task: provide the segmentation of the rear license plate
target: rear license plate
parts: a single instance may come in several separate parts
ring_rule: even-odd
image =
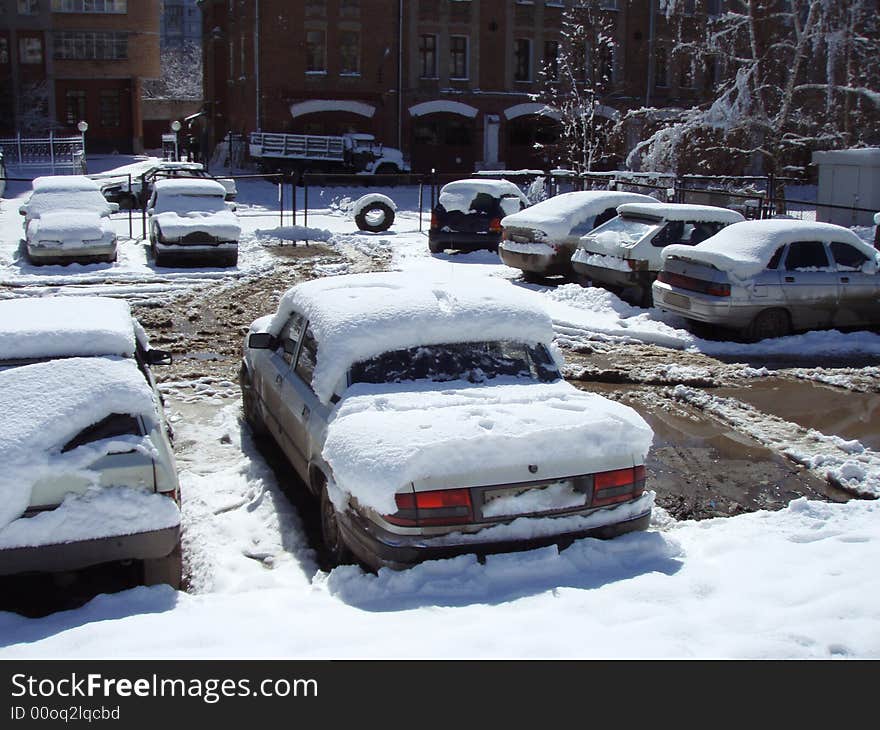
[[[482,513],[484,517],[497,517],[552,512],[586,506],[586,494],[577,491],[569,479],[545,484],[526,487],[514,487],[489,490],[484,493]]]
[[[668,292],[663,294],[663,301],[667,304],[688,310],[691,308],[691,303],[689,298],[673,292]]]

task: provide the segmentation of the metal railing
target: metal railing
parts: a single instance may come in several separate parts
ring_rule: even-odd
[[[67,172],[71,174],[86,174],[84,142],[83,136],[56,136],[51,131],[47,137],[24,137],[19,134],[14,137],[0,138],[0,149],[3,153],[6,165],[13,169],[46,168],[54,174],[58,172]]]

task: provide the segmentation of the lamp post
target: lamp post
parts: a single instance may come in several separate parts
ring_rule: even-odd
[[[181,124],[179,120],[174,120],[171,124],[171,129],[174,133],[175,155],[175,161],[179,161],[179,145],[178,134],[181,128]]]
[[[86,160],[85,134],[89,127],[88,123],[84,120],[78,121],[77,128],[81,133],[82,145],[82,155],[83,159],[82,161],[83,171],[85,170]]]

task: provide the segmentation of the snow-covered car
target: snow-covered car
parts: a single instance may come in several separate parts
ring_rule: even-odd
[[[693,321],[740,331],[747,339],[754,340],[783,336],[795,331],[836,327],[877,327],[880,322],[880,253],[849,229],[833,224],[781,219],[736,223],[695,247],[671,246],[664,250],[662,271],[653,286],[655,305]]]
[[[429,250],[433,253],[439,253],[447,249],[460,250],[497,250],[502,231],[501,220],[506,216],[522,210],[529,205],[529,201],[517,185],[506,180],[466,179],[448,183],[442,187],[432,214],[429,232]]]
[[[656,202],[651,197],[635,193],[607,191],[576,191],[561,194],[538,203],[522,211],[502,218],[502,239],[498,249],[501,260],[507,265],[522,270],[525,281],[536,281],[552,275],[571,276],[571,259],[580,237],[617,215],[617,207],[625,203]]]
[[[147,211],[149,218],[149,236],[154,263],[158,266],[168,265],[172,262],[214,262],[219,265],[236,266],[238,257],[238,243],[241,233],[240,221],[225,201],[225,188],[216,181],[181,178],[156,181]]]
[[[695,245],[707,239],[726,226],[745,220],[741,214],[729,209],[714,206],[651,202],[653,203],[628,203],[619,207],[617,216],[581,238],[571,260],[574,272],[583,281],[617,290],[643,306],[650,306],[652,294],[651,286],[661,268],[663,248],[670,245]]]
[[[33,193],[19,211],[24,217],[25,243],[28,258],[35,264],[55,264],[111,262],[117,259],[117,237],[109,217],[119,206],[104,199],[96,182],[83,175],[37,177],[33,182]]]
[[[653,437],[649,425],[630,407],[574,388],[560,377],[551,320],[534,302],[533,295],[502,281],[460,277],[452,281],[416,276],[410,272],[332,276],[296,285],[283,296],[276,313],[254,321],[246,338],[240,378],[244,412],[255,433],[273,436],[309,490],[320,499],[321,529],[326,547],[335,563],[353,556],[370,567],[402,568],[420,561],[468,553],[483,554],[519,550],[547,544],[565,545],[583,536],[608,537],[648,527],[654,492],[645,492],[645,459]]]
[[[168,161],[157,158],[150,158],[101,173],[88,176],[98,182],[107,201],[117,202],[122,209],[140,208],[149,200],[155,179],[181,178],[212,179],[217,181],[226,189],[226,201],[234,201],[237,196],[237,187],[234,178],[216,178],[210,175],[201,163]]]
[[[0,301],[0,449],[3,467],[0,471],[0,575],[78,570],[96,564],[138,561],[145,584],[166,583],[178,587],[181,579],[179,489],[168,428],[149,365],[169,361],[166,353],[152,349],[125,301],[94,297],[48,297]]]

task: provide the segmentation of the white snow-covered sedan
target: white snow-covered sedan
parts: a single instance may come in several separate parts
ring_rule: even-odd
[[[237,217],[225,201],[226,189],[214,180],[183,178],[159,180],[154,185],[147,212],[150,217],[149,234],[154,263],[160,267],[176,262],[214,263],[226,266],[236,266],[238,257],[238,241],[241,234],[241,228]]]
[[[70,571],[105,563],[136,561],[142,568],[143,583],[181,584],[179,487],[169,432],[148,364],[166,361],[167,354],[150,349],[143,332],[124,301],[91,297],[54,297],[0,301],[0,462],[0,575]]]
[[[108,217],[118,210],[118,206],[105,200],[97,183],[86,176],[40,176],[33,181],[33,193],[27,202],[18,209],[24,217],[26,251],[30,260],[37,264],[57,264],[111,262],[117,259],[117,236]]]
[[[645,491],[645,460],[653,431],[632,408],[571,387],[560,376],[550,320],[529,295],[506,282],[458,277],[455,282],[406,273],[335,276],[296,285],[283,296],[276,313],[253,322],[245,344],[241,380],[244,412],[255,433],[273,436],[309,489],[321,500],[321,532],[333,562],[343,562],[353,556],[368,566],[402,568],[420,561],[469,553],[486,554],[553,544],[564,546],[581,536],[609,537],[648,527],[654,495]]]

